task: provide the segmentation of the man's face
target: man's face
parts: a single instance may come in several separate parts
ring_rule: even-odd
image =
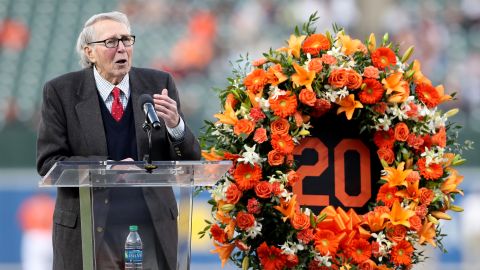
[[[121,40],[119,42],[118,46],[113,48],[108,48],[102,43],[91,44],[85,48],[85,52],[90,61],[95,64],[96,68],[102,77],[116,86],[130,70],[133,53],[133,46],[125,47]],[[122,37],[129,36],[130,33],[124,24],[111,20],[104,20],[97,22],[93,25],[95,34],[95,41],[99,41],[111,38],[121,39]]]

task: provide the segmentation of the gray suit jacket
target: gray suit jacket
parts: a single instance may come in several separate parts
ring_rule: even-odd
[[[43,102],[37,140],[37,169],[40,175],[44,176],[57,161],[99,161],[107,159],[107,151],[106,138],[101,114],[99,101],[92,68],[88,68],[80,71],[69,73],[56,78],[46,83],[43,90]],[[54,215],[54,269],[82,269],[81,248],[79,196],[77,188],[59,188]],[[131,99],[136,129],[138,160],[148,153],[148,139],[141,127],[146,117],[138,104],[139,96],[144,93],[152,95],[159,92],[164,88],[168,89],[169,96],[177,102],[179,114],[183,117],[176,87],[171,76],[164,72],[148,69],[132,68],[129,74],[130,78]],[[156,225],[155,229],[171,270],[176,268],[176,245],[172,249],[172,244],[177,242],[177,230],[176,225],[177,211],[176,202],[171,189],[152,189],[144,188],[143,193],[153,221]],[[191,130],[186,126],[184,138],[179,141],[171,141],[163,122],[162,129],[152,132],[152,160],[196,160],[200,158],[200,147]],[[96,227],[105,221],[96,221]],[[103,211],[108,212],[108,206],[104,207]]]

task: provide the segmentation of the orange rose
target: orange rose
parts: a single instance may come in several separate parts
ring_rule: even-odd
[[[297,230],[303,230],[309,228],[310,224],[310,218],[306,214],[300,213],[295,213],[291,219],[290,220],[293,227]]]
[[[287,177],[288,183],[290,186],[294,186],[300,179],[300,178],[297,172],[293,170],[291,170],[287,173]]]
[[[322,58],[312,58],[308,65],[308,70],[312,71],[316,71],[314,72],[319,73],[323,68],[323,63],[321,59]]]
[[[334,88],[343,88],[346,84],[348,79],[348,75],[346,70],[344,69],[337,69],[332,71],[328,79],[329,84]]]
[[[437,145],[443,148],[446,146],[446,132],[445,127],[443,127],[439,129],[436,134],[432,136],[432,143],[433,145]]]
[[[246,119],[242,119],[238,121],[237,122],[234,127],[234,133],[237,135],[245,134],[247,136],[254,130],[255,124],[253,121]]]
[[[347,71],[347,80],[346,85],[348,89],[350,89],[354,90],[360,88],[360,87],[362,84],[362,79],[361,75],[354,70],[353,69]]]
[[[397,141],[407,141],[409,134],[410,133],[408,127],[404,122],[399,122],[401,123],[396,124],[394,130],[394,136]]]
[[[304,89],[306,88],[302,89],[299,95],[299,98],[300,102],[308,106],[314,106],[315,104],[316,98],[316,94],[312,90]]]
[[[409,218],[410,228],[418,232],[419,231],[420,231],[422,227],[422,223],[421,218],[417,215],[415,215]]]
[[[398,242],[404,240],[406,235],[407,230],[405,226],[401,225],[394,225],[388,224],[387,227],[386,232],[387,230],[387,238],[388,238],[393,241]]]
[[[298,265],[299,261],[298,256],[295,254],[288,254],[286,257],[286,265],[288,268],[292,268]]]
[[[319,99],[317,99],[313,108],[313,112],[312,110],[311,115],[313,117],[320,117],[330,110],[331,106],[331,104],[328,100],[321,98]]]
[[[434,192],[430,189],[424,188],[420,188],[419,193],[420,191],[420,197],[419,195],[420,203],[427,206],[431,203],[435,196]]]
[[[279,152],[275,150],[271,150],[268,154],[267,156],[269,165],[274,166],[282,165],[284,163],[285,157],[284,155]]]
[[[232,183],[228,188],[226,192],[226,202],[230,204],[235,204],[239,201],[242,196],[242,192],[238,187],[236,184]]]
[[[267,141],[268,137],[267,136],[266,129],[262,128],[257,128],[254,134],[253,140],[258,143],[262,143],[266,141]]]
[[[385,160],[388,164],[392,164],[393,163],[395,159],[395,155],[392,149],[388,147],[381,147],[381,148],[377,150],[377,154],[381,160]]]
[[[328,65],[332,65],[337,63],[337,59],[334,56],[326,54],[323,54],[321,57],[322,62]]]
[[[366,78],[377,79],[379,78],[379,71],[376,67],[370,66],[366,67],[365,67],[363,76]]]
[[[270,124],[271,132],[272,134],[276,134],[281,135],[288,134],[290,128],[290,124],[289,121],[283,118],[281,118],[274,121]]]
[[[272,184],[266,181],[261,181],[256,185],[254,189],[256,194],[259,198],[263,198],[266,199],[271,197],[272,193]]]
[[[255,222],[255,219],[253,215],[245,212],[239,212],[237,215],[236,222],[237,220],[237,227],[241,229],[242,230],[246,230],[254,226]]]

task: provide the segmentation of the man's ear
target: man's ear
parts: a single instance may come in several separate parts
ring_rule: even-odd
[[[89,60],[91,63],[95,63],[95,60],[93,48],[89,46],[85,46],[84,48],[84,52],[86,56]]]

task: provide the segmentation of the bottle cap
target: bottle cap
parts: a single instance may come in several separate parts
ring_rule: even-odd
[[[137,231],[138,230],[138,226],[136,225],[130,225],[129,228],[130,231]]]

